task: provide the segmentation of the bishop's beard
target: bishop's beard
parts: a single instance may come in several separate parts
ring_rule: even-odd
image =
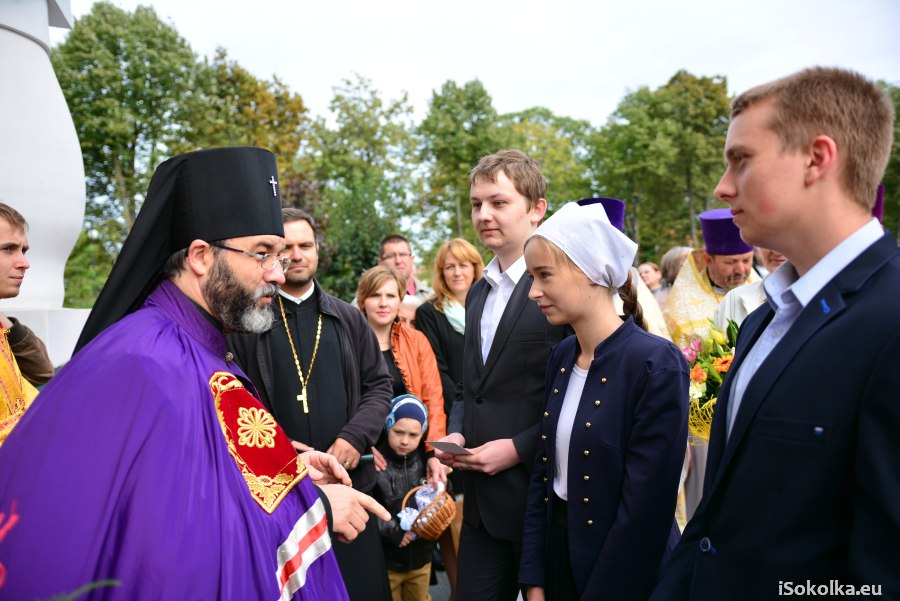
[[[226,331],[261,333],[270,329],[274,320],[274,315],[268,306],[259,306],[259,300],[264,296],[277,294],[277,287],[270,283],[255,291],[245,287],[238,281],[230,267],[222,260],[217,258],[210,272],[210,276],[203,286],[202,292],[213,316],[222,324]]]

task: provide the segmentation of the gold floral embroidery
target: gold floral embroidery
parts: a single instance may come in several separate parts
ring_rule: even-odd
[[[243,446],[275,448],[275,441],[276,425],[273,417],[262,408],[249,408],[241,407],[237,418],[238,430],[238,443]]]
[[[294,455],[278,472],[274,477],[263,474],[257,474],[247,463],[238,450],[233,433],[226,423],[223,409],[221,405],[223,393],[244,387],[233,374],[218,370],[209,379],[210,390],[214,399],[217,416],[230,454],[235,461],[245,481],[252,496],[262,509],[271,514],[294,486],[308,474],[306,467],[299,455]],[[257,409],[271,419],[273,426],[271,434],[274,448],[276,432],[274,426],[274,418],[263,409]],[[243,412],[249,408],[239,408],[239,417],[237,421],[240,425]],[[242,428],[238,427],[239,436]]]
[[[251,492],[260,499],[263,506],[272,506],[286,488],[294,479],[294,475],[281,473],[273,477],[262,475],[256,475],[245,471],[243,475]]]

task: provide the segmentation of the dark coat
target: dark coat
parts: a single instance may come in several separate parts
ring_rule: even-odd
[[[464,335],[453,329],[445,315],[436,309],[431,301],[427,301],[416,309],[416,327],[426,336],[434,352],[441,378],[443,393],[445,414],[449,415],[456,392],[457,385],[462,381],[463,369],[463,359]]]
[[[384,420],[389,412],[392,395],[392,379],[388,372],[375,335],[365,318],[357,308],[324,292],[316,281],[315,293],[322,314],[336,320],[340,331],[344,370],[343,376],[347,392],[349,419],[338,435],[349,442],[360,454],[367,454],[377,440],[384,426]],[[267,409],[272,410],[271,398],[274,384],[274,377],[269,340],[270,331],[259,335],[242,333],[228,334],[228,342],[237,362],[255,385],[262,403]],[[373,463],[362,462],[349,474],[356,489],[367,492],[374,486],[375,472]]]
[[[383,505],[391,514],[391,520],[387,522],[379,521],[378,523],[384,549],[387,568],[395,571],[406,572],[420,568],[431,561],[433,542],[419,538],[402,548],[398,547],[405,533],[401,528],[396,514],[401,510],[404,497],[412,488],[421,484],[426,475],[426,466],[422,447],[404,457],[397,455],[390,447],[385,438],[376,446],[387,462],[387,469],[376,473],[376,483],[372,496]],[[412,495],[407,503],[408,507],[416,507]]]
[[[900,599],[900,572],[897,568],[900,527],[900,312],[892,304],[900,295],[900,253],[893,238],[885,234],[823,287],[800,313],[795,323],[764,361],[747,386],[731,433],[726,442],[727,410],[734,374],[775,314],[767,302],[745,320],[740,331],[734,363],[722,387],[712,428],[703,497],[651,599],[656,600],[753,600],[778,598],[779,582],[859,585],[881,585],[884,598]]]
[[[518,543],[521,539],[529,477],[538,439],[539,420],[543,410],[546,366],[551,347],[561,341],[568,333],[567,327],[550,325],[536,304],[527,298],[531,283],[527,276],[523,276],[515,287],[500,321],[486,362],[482,362],[480,322],[486,297],[490,287],[485,279],[478,280],[469,290],[467,301],[463,384],[457,392],[447,432],[461,432],[465,438],[467,447],[476,447],[496,439],[511,439],[522,462],[494,475],[471,471],[464,472],[465,495],[464,522],[475,528],[481,522],[493,538]]]
[[[687,438],[689,368],[679,349],[669,341],[640,329],[630,317],[595,349],[576,415],[568,453],[568,534],[573,578],[582,599],[636,600],[645,598],[667,549],[671,550],[679,540],[679,530],[674,517],[679,482]],[[548,531],[552,527],[553,479],[556,463],[556,435],[561,408],[579,349],[574,335],[553,349],[547,372],[547,402],[529,492],[524,534],[520,581],[527,586],[544,586]]]

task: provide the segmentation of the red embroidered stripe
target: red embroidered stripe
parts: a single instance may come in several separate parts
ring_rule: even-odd
[[[306,534],[298,543],[298,549],[294,556],[285,563],[281,572],[280,581],[280,588],[283,588],[292,575],[302,567],[303,558],[303,554],[313,543],[327,532],[327,517],[323,515],[318,523],[310,530]]]

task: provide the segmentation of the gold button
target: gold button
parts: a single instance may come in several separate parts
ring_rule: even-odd
[[[226,362],[230,362],[233,361],[234,357],[233,353],[229,352],[227,352],[224,358]]]
[[[601,405],[601,401],[599,400],[595,400],[594,402],[595,406],[599,406]]]
[[[564,369],[566,368],[562,368],[559,370],[561,371],[559,372],[564,374],[566,370]]]
[[[590,477],[587,475],[586,474],[583,478],[584,481],[589,481]]]
[[[547,462],[548,460],[549,459],[545,456],[543,456],[542,459],[543,462]]]
[[[543,414],[544,417],[548,417],[549,415],[549,413],[545,411]]]
[[[547,438],[547,436],[543,434],[541,436],[541,440],[546,440]]]
[[[549,498],[548,497],[544,497],[544,502],[547,503],[549,502]]]
[[[588,456],[590,455],[590,451],[588,450],[584,450],[584,453],[583,451],[584,456]]]
[[[588,526],[592,526],[593,524],[593,520],[588,519],[586,523]]]
[[[586,422],[585,425],[585,427],[589,429],[589,427],[590,429],[592,424],[590,422]]]
[[[602,379],[601,377],[601,383],[605,383],[604,384],[607,382],[607,378],[603,377]]]
[[[559,392],[557,388],[554,388],[553,391],[554,394],[558,394],[558,392]]]
[[[589,498],[585,497],[584,499],[583,497],[583,503],[585,504],[589,503]]]
[[[542,478],[545,483],[548,482],[548,477],[546,476]]]

